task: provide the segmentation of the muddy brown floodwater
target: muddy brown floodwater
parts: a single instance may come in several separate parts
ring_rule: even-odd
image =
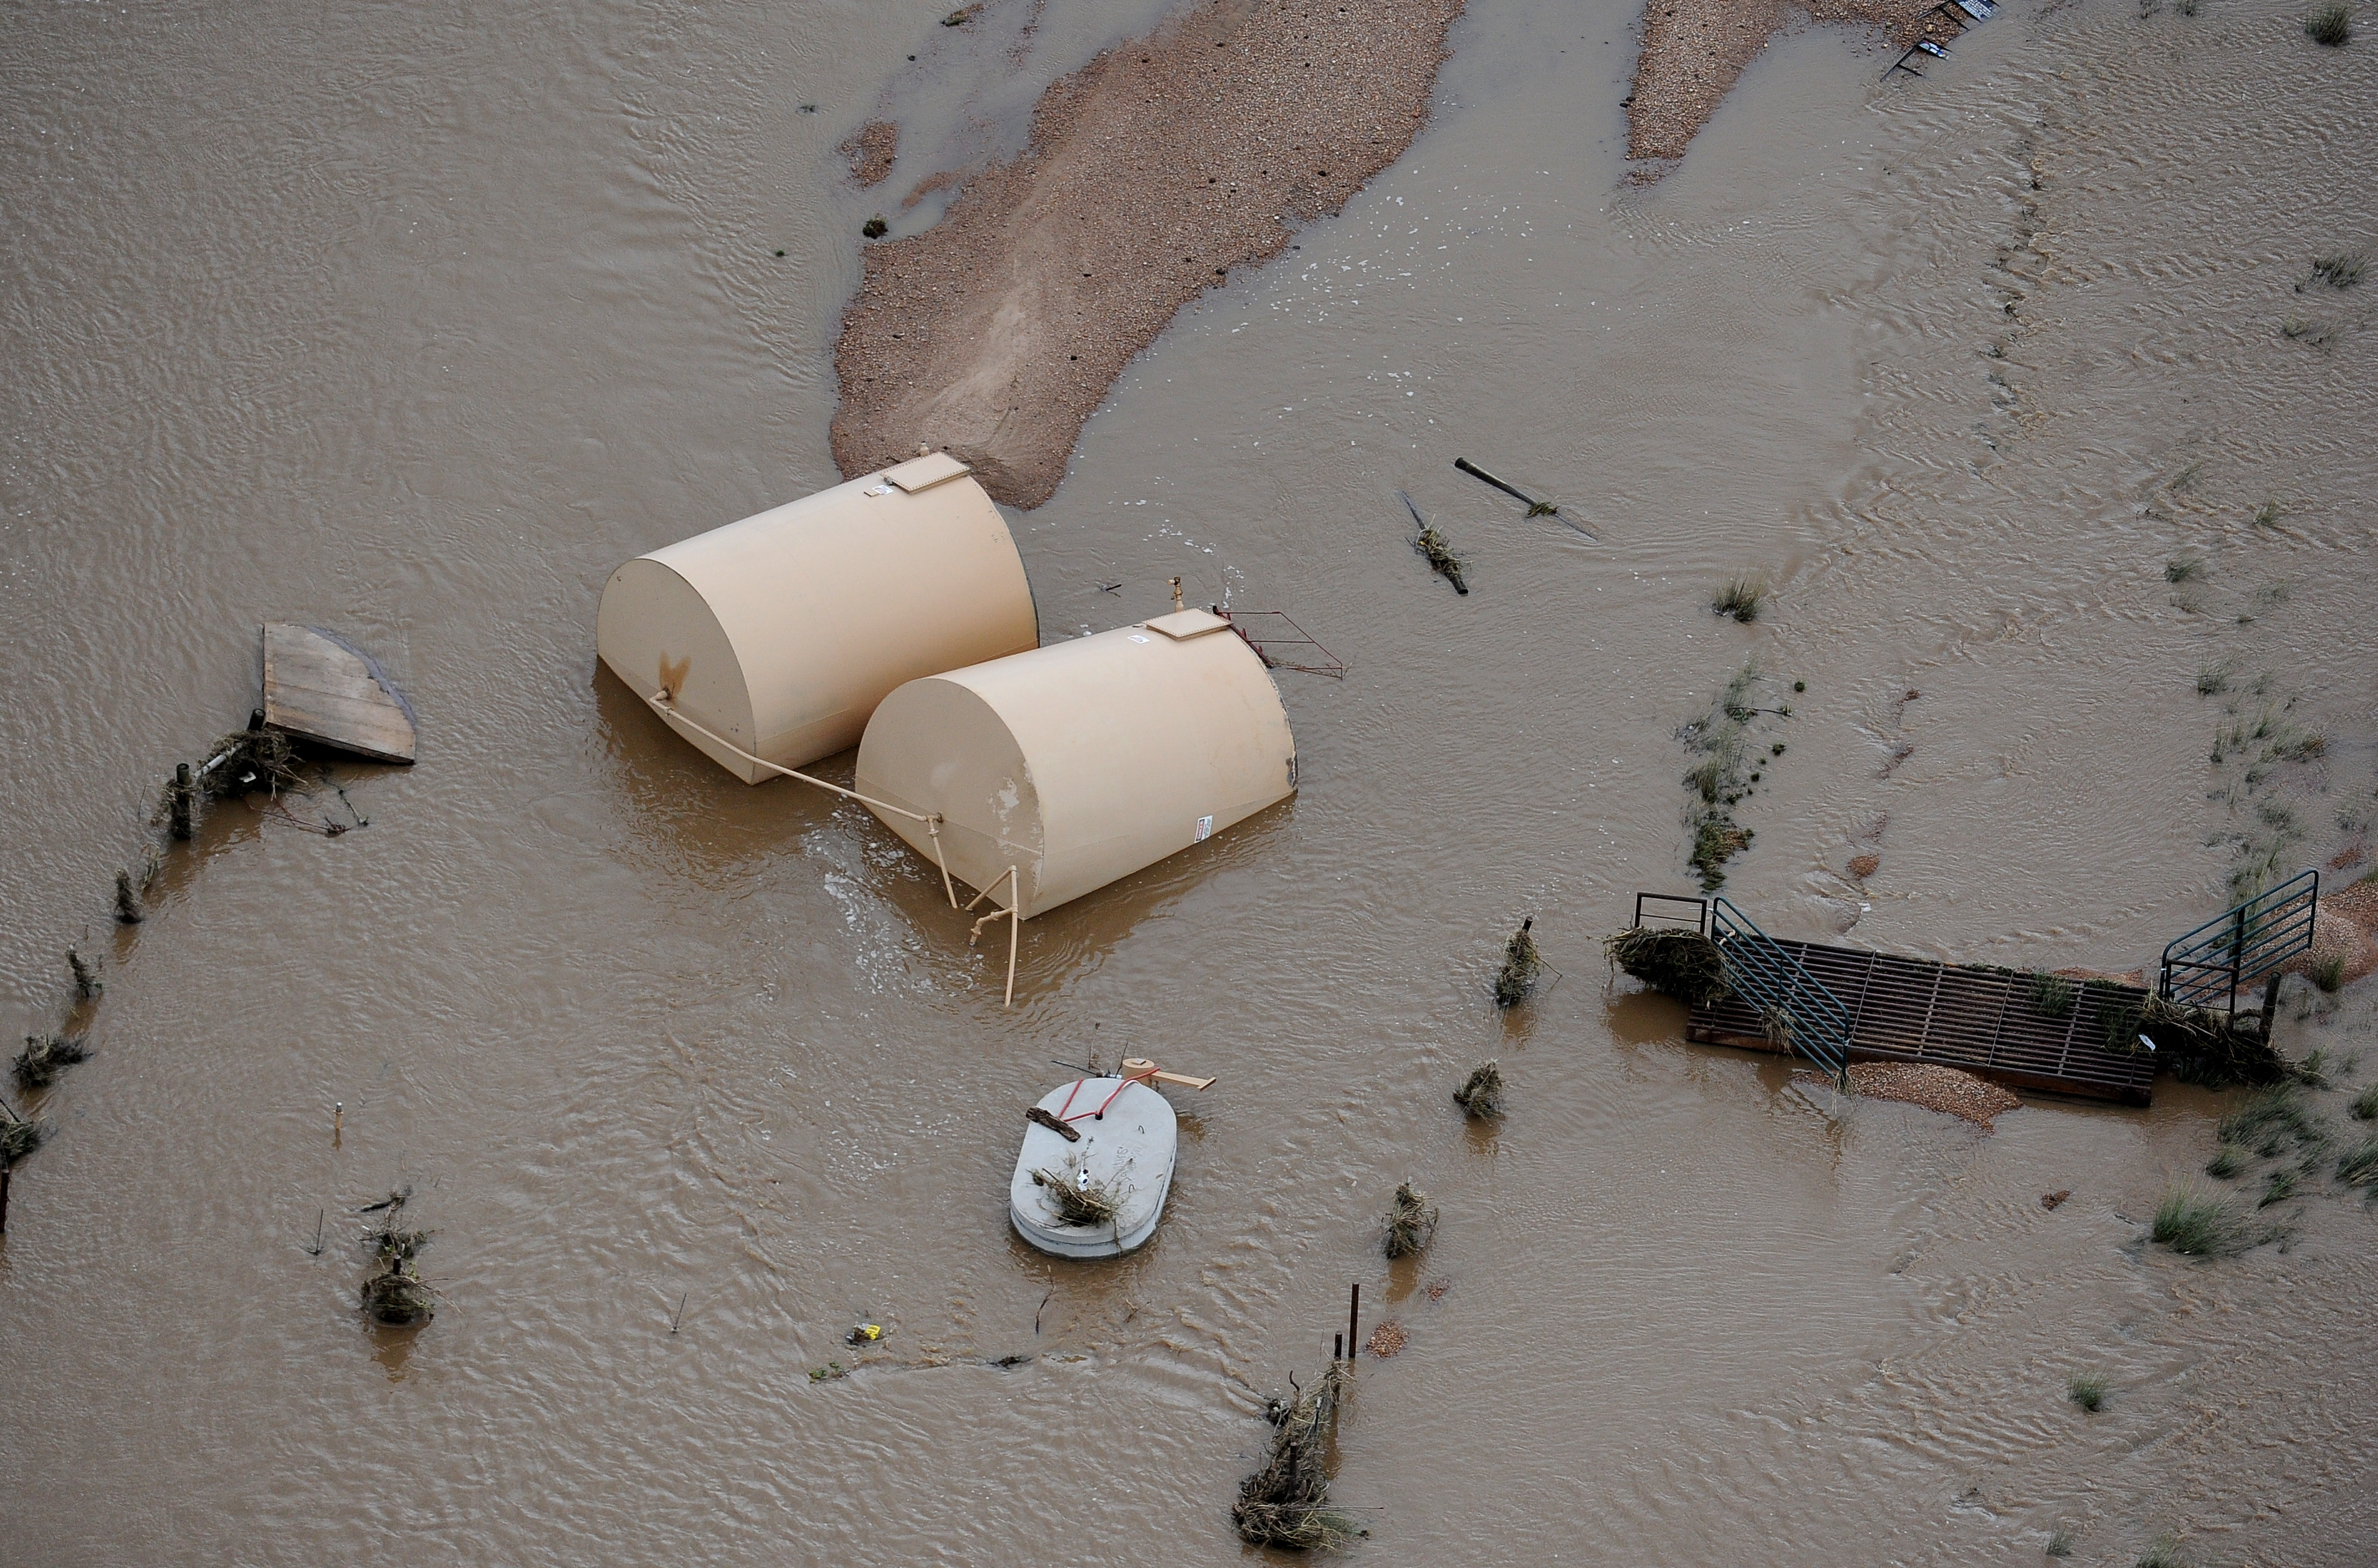
[[[871,211],[835,144],[884,117],[921,170],[1011,151],[1041,89],[1158,20],[1154,6],[991,7],[959,29],[895,6],[372,8],[339,19],[168,0],[11,17],[0,247],[0,970],[9,1037],[57,1025],[70,944],[107,960],[90,1059],[31,1098],[55,1136],[17,1172],[0,1267],[0,1555],[25,1562],[314,1563],[397,1553],[474,1562],[1243,1562],[1228,1507],[1264,1444],[1263,1397],[1321,1366],[1353,1282],[1405,1343],[1354,1370],[1332,1497],[1366,1514],[1365,1562],[2032,1563],[2060,1529],[2082,1562],[2130,1563],[2165,1535],[2197,1564],[2360,1563],[2378,1521],[2378,1216],[2316,1162],[2294,1195],[2256,1211],[2273,1160],[2225,1184],[2201,1173],[2231,1098],[2164,1083],[2146,1112],[2031,1102],[1980,1128],[1904,1104],[1810,1100],[1780,1062],[1684,1044],[1676,1008],[1606,981],[1597,947],[1643,889],[1686,891],[1683,724],[1751,657],[1796,694],[1724,890],[1772,932],[2019,966],[2132,969],[2228,901],[2233,874],[2352,859],[2372,820],[2377,296],[2312,277],[2313,257],[2378,247],[2378,82],[2363,43],[2317,50],[2290,3],[2011,2],[1918,83],[1823,29],[1771,44],[1657,187],[1626,183],[1633,9],[1551,0],[1476,0],[1452,30],[1427,129],[1337,216],[1186,308],[1099,405],[1051,502],[1015,521],[1049,638],[1110,627],[1189,596],[1291,613],[1351,667],[1343,683],[1282,673],[1303,783],[1291,805],[1027,926],[1015,1010],[924,867],[857,808],[728,779],[594,669],[594,599],[619,559],[831,482],[832,344]],[[379,655],[420,710],[421,765],[341,774],[367,826],[331,839],[234,806],[167,857],[140,926],[111,923],[114,873],[141,863],[158,780],[247,711],[262,619],[334,625]],[[1074,1062],[1133,1053],[1221,1080],[1183,1106],[1182,1166],[1158,1237],[1131,1260],[1060,1269],[1008,1235],[1003,1201],[1024,1108]],[[2343,1085],[2307,1093],[2333,1154],[2371,1136],[2345,1103],[2378,1075],[2369,987],[2288,984],[2281,1039]],[[358,1210],[408,1178],[443,1309],[410,1336],[361,1326]],[[2217,1191],[2284,1238],[2210,1263],[2144,1244],[2144,1222],[2175,1181]],[[1557,983],[1499,1018],[1484,995],[1504,937],[1528,913]],[[1427,1255],[1387,1265],[1375,1227],[1405,1178],[1443,1210]],[[1462,598],[1411,552],[1402,488],[1470,563]],[[1454,472],[1458,455],[1560,501],[1598,544]],[[1467,1124],[1449,1092],[1491,1055],[1508,1084],[1499,1124]],[[1776,591],[1753,625],[1710,613],[1718,582],[1751,571]],[[2270,724],[2322,736],[2275,759],[2222,739]],[[2108,1381],[2095,1416],[2066,1397],[2079,1372]]]

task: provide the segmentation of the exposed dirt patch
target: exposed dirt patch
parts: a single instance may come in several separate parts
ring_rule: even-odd
[[[837,151],[848,163],[851,178],[863,188],[882,182],[889,174],[897,155],[898,131],[896,125],[890,121],[871,120],[838,146]]]
[[[1279,254],[1298,223],[1336,213],[1366,181],[1401,153],[1424,122],[1447,30],[1464,0],[1364,0],[1305,9],[1271,0],[1204,0],[1146,40],[1116,47],[1051,86],[1037,108],[1027,151],[970,178],[942,222],[925,233],[867,247],[859,290],[845,314],[835,356],[843,397],[831,428],[836,464],[850,477],[915,454],[920,442],[960,456],[999,501],[1033,508],[1055,491],[1079,428],[1127,362],[1159,333],[1181,306],[1226,280],[1229,268]]]
[[[1777,0],[1651,0],[1646,10],[1630,109],[1629,159],[1646,163],[1634,177],[1643,182],[1665,171],[1658,162],[1677,160],[1752,59],[1777,31],[1803,16],[1822,23],[1872,23],[1886,34],[1895,54],[1923,37],[1945,45],[1962,30],[1955,23],[1932,12],[1937,0],[1808,0],[1795,5]]]

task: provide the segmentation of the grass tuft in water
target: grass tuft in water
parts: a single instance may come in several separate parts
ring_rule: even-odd
[[[2232,1179],[2240,1174],[2252,1160],[2252,1152],[2243,1145],[2233,1142],[2224,1142],[2219,1145],[2214,1157],[2204,1167],[2207,1174],[2223,1180]]]
[[[2347,0],[2331,0],[2318,7],[2305,19],[2305,32],[2319,45],[2334,48],[2344,46],[2351,37],[2351,11]]]
[[[2074,1549],[2075,1541],[2072,1532],[2062,1527],[2059,1527],[2051,1531],[2043,1548],[2044,1554],[2049,1558],[2061,1559],[2071,1556]]]
[[[2136,1568],[2192,1568],[2173,1538],[2166,1536],[2157,1538],[2137,1561]]]
[[[1748,624],[1758,620],[1771,592],[1765,577],[1756,574],[1743,574],[1733,578],[1719,588],[1711,603],[1716,614],[1730,616],[1740,623]]]
[[[2346,1185],[2371,1189],[2378,1195],[2378,1137],[2372,1137],[2339,1158],[2336,1169],[2337,1178]]]
[[[0,1122],[0,1165],[12,1164],[32,1152],[46,1139],[47,1124],[17,1116],[13,1112],[7,1112]]]
[[[2108,1380],[2100,1372],[2092,1371],[2074,1375],[2068,1384],[2068,1395],[2072,1402],[2084,1411],[2094,1414],[2101,1409],[2109,1388]]]
[[[2173,585],[2180,585],[2199,580],[2204,576],[2207,569],[2204,558],[2196,555],[2185,553],[2168,560],[2163,573],[2167,582]]]
[[[2257,1208],[2265,1208],[2292,1197],[2303,1174],[2299,1168],[2289,1167],[2270,1173],[2266,1178],[2264,1190],[2257,1203]]]
[[[2378,1120],[2378,1082],[2374,1082],[2363,1090],[2351,1103],[2350,1113],[2357,1120]]]
[[[2151,1240],[2184,1256],[2211,1258],[2230,1256],[2246,1249],[2251,1244],[2244,1224],[2234,1212],[2216,1199],[2176,1188],[2168,1193],[2157,1210],[2151,1229]]]
[[[2032,1008],[2045,1018],[2060,1019],[2071,1016],[2078,990],[2071,979],[2044,971],[2035,971],[2031,979],[2029,998]]]
[[[2324,1146],[2327,1138],[2298,1085],[2288,1081],[2259,1091],[2221,1118],[2217,1129],[2221,1141],[2248,1147],[2266,1158],[2277,1158],[2291,1146],[2308,1149]]]
[[[2308,282],[2340,289],[2351,288],[2361,281],[2365,269],[2365,260],[2360,255],[2341,252],[2324,255],[2314,259],[2312,265],[2312,275]]]

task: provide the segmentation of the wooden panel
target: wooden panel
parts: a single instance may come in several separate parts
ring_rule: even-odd
[[[410,765],[416,759],[417,730],[409,706],[369,657],[330,632],[286,623],[267,623],[263,628],[265,722],[291,735],[378,761]]]

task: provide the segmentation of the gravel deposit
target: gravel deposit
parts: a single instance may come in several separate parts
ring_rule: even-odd
[[[1853,1092],[1868,1097],[1908,1103],[1973,1122],[1992,1130],[1996,1116],[2022,1105],[2019,1098],[2006,1089],[1963,1071],[1939,1065],[1884,1062],[1852,1063],[1848,1072]],[[1815,1083],[1830,1084],[1831,1080],[1816,1073],[1804,1072],[1796,1076]]]
[[[1081,426],[1130,359],[1151,342],[1183,304],[1224,282],[1231,268],[1279,255],[1301,223],[1337,213],[1366,181],[1401,154],[1425,121],[1447,34],[1464,0],[1202,0],[1144,40],[1116,47],[1051,86],[1036,109],[1026,151],[969,178],[942,221],[925,232],[868,246],[861,285],[845,314],[835,355],[842,400],[831,428],[835,460],[852,477],[933,447],[960,456],[998,501],[1029,508],[1054,493]]]
[[[1629,159],[1647,162],[1677,160],[1771,36],[1803,16],[1823,23],[1866,23],[1887,33],[1894,55],[1923,37],[1946,45],[1962,30],[1952,20],[1931,13],[1936,0],[1651,0],[1644,16],[1639,59],[1630,100]],[[1662,169],[1649,165],[1638,171],[1638,180],[1656,178]]]
[[[837,147],[837,151],[847,161],[852,179],[863,188],[881,183],[889,174],[897,155],[898,131],[895,123],[876,119],[869,122]]]

